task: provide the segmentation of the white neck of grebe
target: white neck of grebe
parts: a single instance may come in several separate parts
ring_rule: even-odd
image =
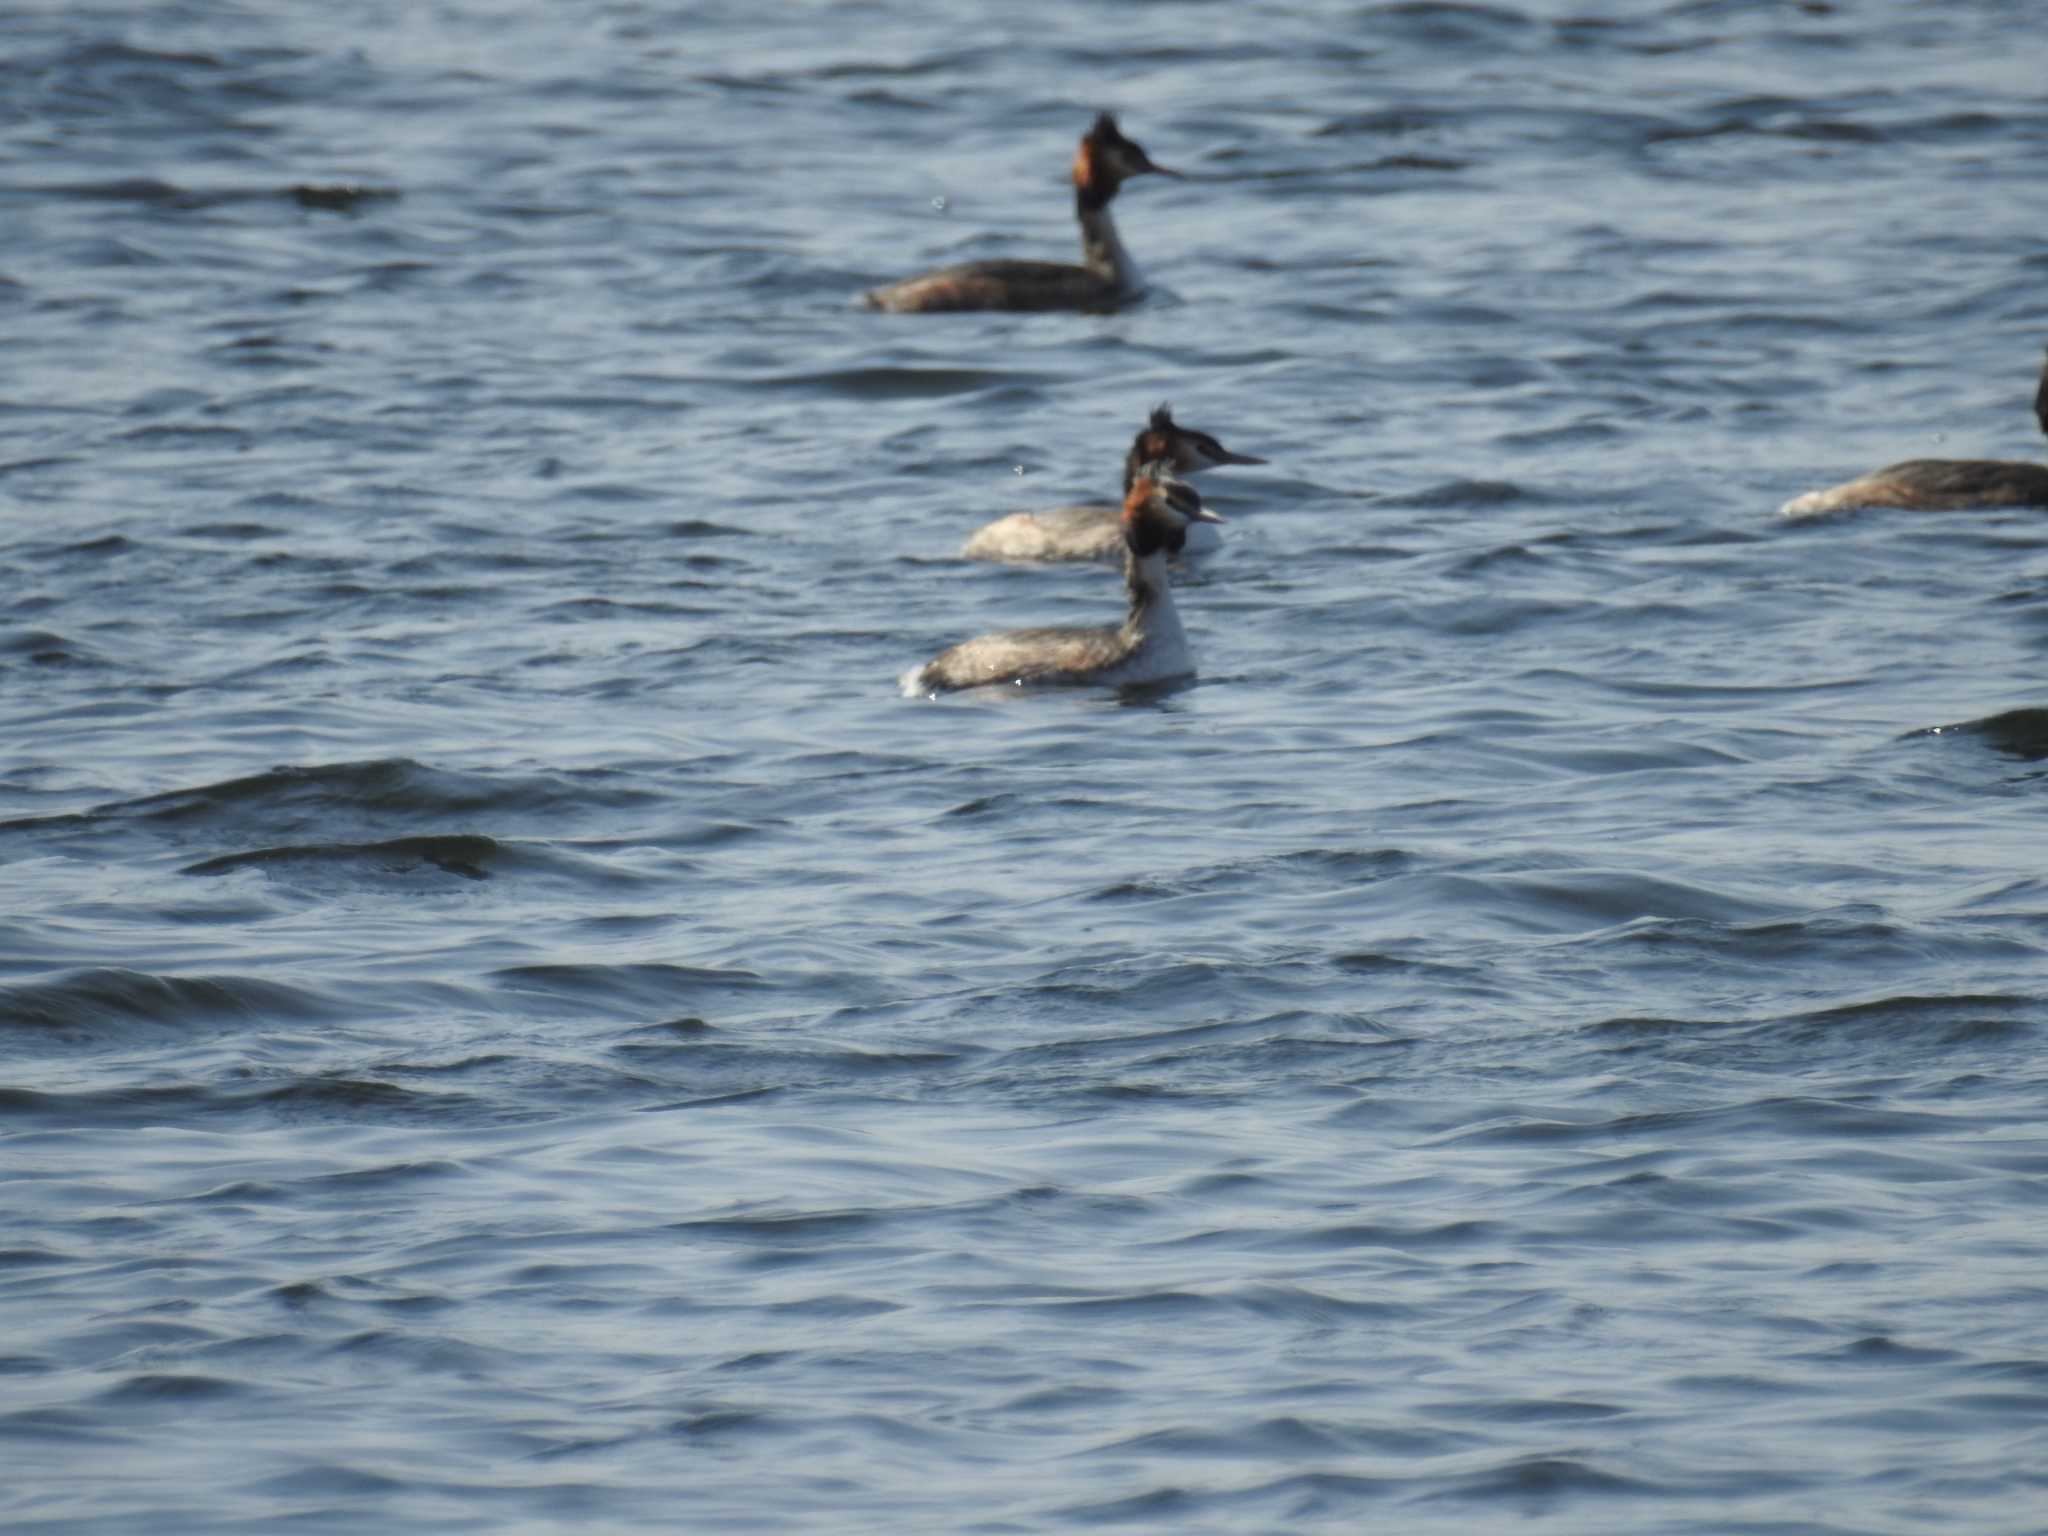
[[[1142,289],[1143,281],[1137,265],[1121,242],[1107,202],[1091,208],[1086,197],[1077,201],[1077,217],[1080,223],[1084,263],[1089,269],[1114,282],[1121,293],[1134,294]]]
[[[1131,602],[1124,629],[1132,647],[1119,681],[1133,683],[1146,683],[1190,675],[1195,671],[1191,650],[1168,583],[1165,551],[1141,558],[1133,557],[1127,562],[1127,580]]]
[[[1184,635],[1169,584],[1166,555],[1163,551],[1140,557],[1126,552],[1126,580],[1129,603],[1126,627],[1141,634],[1149,642],[1163,641],[1175,645],[1184,645]]]

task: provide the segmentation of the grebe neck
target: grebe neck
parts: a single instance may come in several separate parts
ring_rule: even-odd
[[[1080,225],[1084,264],[1090,270],[1115,284],[1121,293],[1134,293],[1143,287],[1141,274],[1119,237],[1109,206],[1109,199],[1095,196],[1084,188],[1077,189],[1076,212]]]
[[[1136,640],[1180,635],[1180,624],[1169,584],[1166,554],[1162,551],[1143,556],[1126,551],[1126,579],[1128,607],[1124,630]]]

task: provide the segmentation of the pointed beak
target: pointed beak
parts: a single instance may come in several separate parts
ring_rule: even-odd
[[[1225,523],[1226,519],[1204,505],[1186,516],[1190,522]]]
[[[1141,170],[1158,174],[1175,179],[1186,179],[1184,173],[1153,163],[1148,159]]]
[[[1241,454],[1225,449],[1214,462],[1219,465],[1266,465],[1269,461],[1261,457]]]

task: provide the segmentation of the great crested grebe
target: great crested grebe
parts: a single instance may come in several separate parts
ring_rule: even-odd
[[[1800,517],[1860,507],[1936,510],[2007,507],[2048,507],[2048,466],[2023,461],[1916,459],[1897,463],[1836,486],[1803,494],[1783,504],[1782,515]],[[2034,400],[2034,411],[2044,434],[2048,434],[2048,358],[2044,358],[2042,374]]]
[[[1079,142],[1072,169],[1083,254],[1082,265],[1022,260],[983,260],[943,268],[869,291],[864,297],[870,306],[893,312],[1095,310],[1112,309],[1136,296],[1144,287],[1137,268],[1120,241],[1108,207],[1125,180],[1152,172],[1177,178],[1182,174],[1154,164],[1138,144],[1122,135],[1112,114],[1103,112]]]
[[[1124,685],[1153,683],[1191,675],[1195,668],[1168,583],[1167,562],[1181,548],[1190,525],[1223,520],[1203,506],[1199,494],[1159,461],[1139,468],[1123,507],[1121,529],[1126,549],[1127,614],[1121,626],[1027,629],[986,635],[954,646],[901,677],[902,690],[908,697],[993,684],[1034,685],[1071,684]]]
[[[1114,561],[1124,550],[1120,509],[1111,505],[1072,505],[1043,511],[1013,513],[979,529],[961,550],[962,558],[1005,562]],[[1123,489],[1127,495],[1141,466],[1154,460],[1164,462],[1175,474],[1190,474],[1221,465],[1261,465],[1267,460],[1229,451],[1211,434],[1177,424],[1166,404],[1153,410],[1148,425],[1137,434],[1124,460]],[[1204,522],[1188,529],[1183,553],[1207,553],[1221,543],[1214,530]]]

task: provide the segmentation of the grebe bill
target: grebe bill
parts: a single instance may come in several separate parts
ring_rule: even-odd
[[[1897,508],[1911,510],[1952,510],[2012,507],[2048,507],[2048,466],[2023,461],[1918,459],[1897,463],[1841,484],[1795,497],[1780,508],[1782,516],[1807,517],[1854,508]],[[2048,358],[2044,359],[2033,409],[2043,434],[2048,434]]]
[[[1141,293],[1143,285],[1137,266],[1121,242],[1108,207],[1125,181],[1147,173],[1182,179],[1180,173],[1153,163],[1142,147],[1122,134],[1112,114],[1103,112],[1079,142],[1072,169],[1083,254],[1082,265],[1022,260],[986,260],[951,266],[871,290],[863,296],[869,306],[891,312],[1101,310],[1114,308]]]
[[[1182,548],[1190,525],[1223,520],[1203,506],[1198,493],[1159,462],[1141,468],[1126,499],[1120,524],[1126,548],[1127,615],[1121,626],[1041,628],[992,633],[954,646],[899,679],[907,697],[988,685],[1126,685],[1159,682],[1192,675],[1195,670],[1186,635],[1174,603],[1167,571],[1168,559]]]

